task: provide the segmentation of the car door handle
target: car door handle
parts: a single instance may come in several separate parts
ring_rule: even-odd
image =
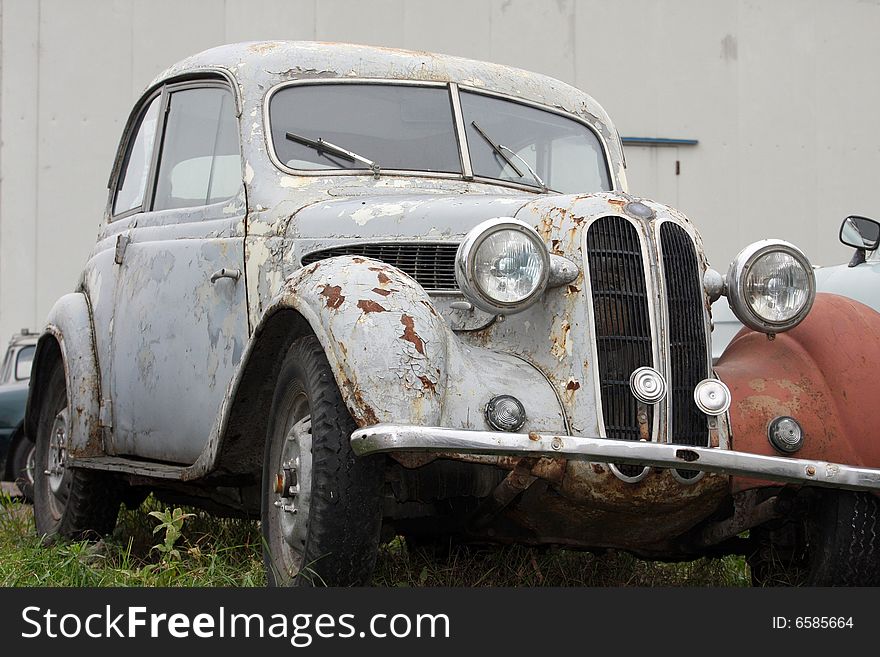
[[[210,281],[213,283],[222,278],[229,278],[237,282],[241,276],[241,271],[238,269],[229,269],[223,268],[211,274]]]

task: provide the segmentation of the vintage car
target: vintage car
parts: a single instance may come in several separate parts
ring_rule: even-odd
[[[5,356],[0,367],[0,474],[3,480],[15,482],[23,496],[30,501],[32,496],[34,453],[34,444],[25,434],[23,428],[29,381],[37,339],[35,334],[23,329],[20,333],[14,334],[9,342]]]
[[[841,225],[839,239],[844,245],[853,247],[855,251],[849,263],[827,267],[815,267],[816,292],[827,292],[851,298],[880,312],[880,255],[877,250],[880,245],[880,222],[869,218],[853,215],[845,218]],[[712,345],[713,362],[717,362],[730,342],[744,327],[725,299],[719,299],[712,305],[713,335]]]
[[[696,228],[680,211],[628,193],[621,139],[604,110],[590,96],[557,80],[509,67],[441,55],[339,44],[263,42],[223,46],[188,58],[157,77],[133,108],[113,166],[104,222],[76,290],[57,301],[38,344],[27,414],[27,429],[36,439],[35,527],[47,540],[111,531],[121,495],[131,486],[224,513],[260,514],[269,583],[346,585],[368,582],[382,537],[623,549],[649,559],[678,560],[733,553],[749,555],[757,581],[773,581],[779,573],[820,584],[877,584],[880,443],[873,438],[880,416],[870,385],[880,358],[880,315],[852,301],[815,292],[811,265],[796,247],[774,239],[750,245],[738,256],[727,279],[708,267]],[[741,320],[758,330],[736,339],[714,371],[711,364],[709,304],[725,290]]]

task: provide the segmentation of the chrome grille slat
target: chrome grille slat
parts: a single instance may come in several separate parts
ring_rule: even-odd
[[[344,255],[355,255],[379,260],[402,270],[414,279],[424,288],[431,291],[458,289],[455,277],[455,258],[458,248],[458,243],[419,244],[403,243],[373,243],[369,244],[355,243],[314,251],[304,255],[301,260],[303,265],[329,258]]]
[[[587,230],[587,245],[593,303],[603,420],[607,438],[622,440],[638,440],[640,436],[637,414],[637,402],[629,388],[629,375],[640,366],[654,366],[648,304],[648,296],[640,238],[634,226],[622,217],[609,216],[598,219]],[[639,466],[618,465],[620,472],[627,476],[638,476],[643,468]],[[648,426],[653,427],[653,407],[648,407]]]
[[[666,221],[660,228],[663,268],[665,278],[669,328],[670,389],[672,413],[671,417],[672,431],[669,441],[673,443],[700,446],[708,446],[708,435],[707,416],[698,409],[693,398],[694,387],[708,375],[707,342],[703,312],[703,291],[700,283],[699,266],[693,242],[685,230],[680,226]],[[685,476],[692,471],[679,471]]]

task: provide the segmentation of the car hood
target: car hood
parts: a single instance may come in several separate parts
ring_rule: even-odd
[[[289,225],[289,235],[294,238],[323,240],[410,238],[415,237],[440,240],[462,237],[477,224],[490,218],[514,216],[521,207],[534,198],[532,194],[490,195],[456,194],[439,196],[435,194],[413,195],[384,195],[368,196],[318,202],[304,208],[295,215]]]

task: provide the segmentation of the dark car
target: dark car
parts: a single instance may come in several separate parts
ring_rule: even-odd
[[[11,338],[0,371],[0,472],[4,481],[13,481],[17,483],[20,491],[28,499],[32,499],[34,443],[27,438],[23,430],[23,422],[28,392],[32,361],[38,336],[25,329]]]

